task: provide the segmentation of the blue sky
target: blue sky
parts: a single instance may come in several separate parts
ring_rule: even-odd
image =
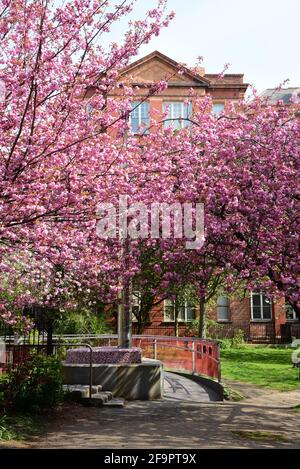
[[[227,73],[244,73],[246,82],[253,84],[259,92],[267,88],[275,87],[289,77],[290,83],[286,86],[300,86],[300,0],[169,0],[169,8],[176,12],[176,17],[167,29],[163,30],[160,36],[152,40],[150,44],[142,47],[139,56],[140,57],[156,49],[176,60],[194,66],[199,55],[204,57],[204,65],[208,73],[221,72],[225,63],[230,63],[230,67]],[[144,12],[155,5],[155,0],[137,0],[134,17],[142,17]],[[120,35],[125,26],[123,22],[113,29],[113,40],[120,40]]]

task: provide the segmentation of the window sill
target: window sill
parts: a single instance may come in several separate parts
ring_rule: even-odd
[[[221,323],[230,324],[233,322],[230,320],[217,320],[217,323],[223,324]]]
[[[148,136],[149,135],[149,131],[145,132],[130,132],[130,136],[138,137],[142,137],[141,138],[145,136]]]
[[[192,320],[183,321],[185,320],[178,320],[178,322],[177,320],[178,324],[184,324],[191,323],[194,321]],[[164,320],[162,324],[170,324],[174,325],[175,323],[175,321],[173,320]]]
[[[272,319],[252,319],[251,318],[250,323],[271,323],[275,321]]]

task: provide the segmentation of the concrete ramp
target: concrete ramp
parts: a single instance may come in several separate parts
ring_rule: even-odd
[[[220,401],[220,397],[218,395],[215,391],[204,384],[196,382],[179,374],[168,372],[164,372],[164,399],[180,401],[205,402],[215,402]]]

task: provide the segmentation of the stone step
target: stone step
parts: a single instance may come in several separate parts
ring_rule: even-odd
[[[106,392],[101,392],[94,394],[93,394],[91,399],[87,398],[86,397],[82,399],[82,402],[87,405],[95,406],[97,407],[98,406],[102,407],[102,406],[113,398],[112,392],[108,391],[104,391]]]
[[[103,407],[122,408],[126,405],[127,402],[122,398],[113,398],[107,402],[106,401],[103,405]]]
[[[78,400],[86,398],[89,398],[89,394],[90,390],[89,385],[83,385],[75,384],[73,385],[63,385],[63,390],[64,392],[69,394],[73,399]],[[92,395],[94,395],[102,391],[102,386],[100,385],[93,385],[92,388]]]

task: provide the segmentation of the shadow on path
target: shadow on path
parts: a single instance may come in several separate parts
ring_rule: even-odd
[[[220,401],[219,396],[209,387],[203,384],[200,384],[192,380],[177,374],[168,372],[165,372],[164,393],[164,399],[178,400],[182,401],[203,402],[213,402]]]
[[[291,409],[282,408],[278,402],[269,407],[262,405],[254,399],[250,402],[214,402],[208,391],[198,384],[180,376],[166,373],[166,399],[154,401],[133,401],[123,408],[91,408],[73,404],[66,404],[57,410],[56,416],[48,426],[47,433],[26,443],[28,448],[101,448],[108,449],[121,448],[168,449],[181,448],[185,449],[200,448],[300,448],[300,414]],[[255,436],[264,431],[265,438],[253,440],[248,434]]]

